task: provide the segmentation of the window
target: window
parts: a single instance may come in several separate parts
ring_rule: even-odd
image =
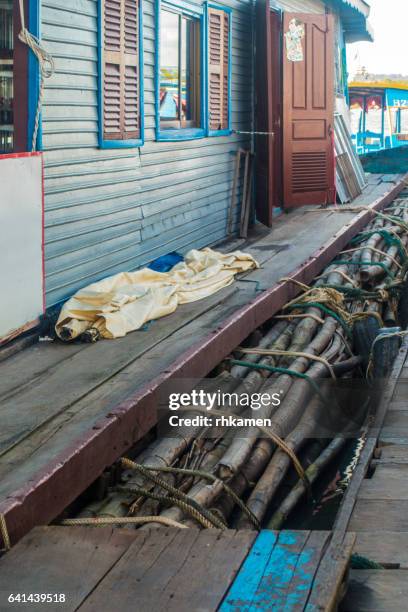
[[[208,10],[208,83],[209,135],[222,135],[230,133],[231,95],[231,14],[230,10],[209,5]]]
[[[395,130],[398,140],[404,141],[408,140],[408,107],[406,106],[404,107],[400,107],[395,110],[396,118],[395,125],[396,129]]]
[[[28,147],[27,140],[32,140],[28,133],[32,129],[36,107],[35,95],[37,91],[35,83],[38,76],[38,64],[30,58],[26,46],[18,40],[18,34],[21,27],[19,11],[19,2],[11,0],[0,0],[0,154],[12,153],[26,151]],[[38,0],[25,0],[24,5],[27,26],[34,35],[38,36]],[[28,79],[30,75],[30,92],[28,88]]]
[[[143,142],[143,63],[142,40],[142,11],[141,0],[100,0],[100,17],[101,25],[99,29],[100,37],[99,46],[100,50],[99,75],[99,143],[102,148],[111,148],[140,146]]]
[[[189,17],[169,11],[163,9],[161,19],[163,34],[160,53],[160,123],[162,128],[173,127],[179,128],[192,127],[198,127],[200,123],[200,37],[199,22]]]
[[[203,12],[200,7],[185,8],[185,2],[182,8],[164,2],[158,4],[159,21],[158,50],[158,70],[157,79],[158,89],[157,112],[157,140],[185,140],[205,136],[202,102],[203,98]]]

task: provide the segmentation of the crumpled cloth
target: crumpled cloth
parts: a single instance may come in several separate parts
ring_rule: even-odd
[[[160,318],[174,312],[179,304],[194,302],[209,296],[232,283],[236,274],[260,267],[251,255],[238,251],[225,254],[206,248],[202,250],[190,250],[183,261],[176,265],[168,272],[163,273],[144,268],[135,272],[122,272],[92,284],[80,290],[64,304],[56,325],[56,334],[64,340],[72,340],[90,328],[96,328],[102,338],[119,338],[134,330],[138,329],[151,320]]]

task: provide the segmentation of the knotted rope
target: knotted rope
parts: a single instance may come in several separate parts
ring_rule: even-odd
[[[0,514],[0,533],[2,537],[4,546],[4,550],[6,551],[10,550],[11,546],[10,539],[9,535],[5,518],[3,514]]]
[[[21,24],[21,30],[19,34],[19,40],[28,46],[34,54],[38,61],[40,72],[40,85],[36,112],[32,138],[31,149],[34,153],[36,149],[37,138],[44,93],[45,80],[52,76],[55,70],[54,58],[42,46],[40,40],[30,33],[25,26],[24,0],[19,0],[19,4]]]

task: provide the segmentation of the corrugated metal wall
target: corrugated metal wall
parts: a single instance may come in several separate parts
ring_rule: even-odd
[[[186,252],[189,248],[207,245],[223,238],[226,232],[227,209],[230,200],[235,153],[238,146],[250,147],[248,137],[231,136],[176,143],[155,142],[154,91],[154,5],[152,0],[144,0],[145,98],[146,144],[139,149],[123,150],[98,150],[97,142],[97,0],[42,0],[42,39],[56,60],[56,73],[47,84],[43,112],[43,143],[45,163],[45,185],[46,289],[48,306],[57,303],[88,283],[122,270],[132,270],[172,250]],[[227,0],[220,3],[233,9],[232,58],[232,129],[250,130],[252,114],[251,0]]]

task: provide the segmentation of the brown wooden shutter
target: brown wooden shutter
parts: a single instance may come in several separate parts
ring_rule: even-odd
[[[104,26],[103,39],[103,136],[104,140],[121,140],[136,139],[140,137],[140,102],[139,93],[140,89],[139,74],[139,0],[103,0],[103,22]]]
[[[307,204],[326,204],[334,202],[335,194],[333,130],[334,116],[334,21],[332,15],[295,14],[284,13],[284,34],[288,32],[292,20],[304,25],[304,36],[302,40],[302,61],[291,61],[287,56],[287,49],[284,39],[283,64],[284,110],[283,154],[284,164],[284,205],[289,208]]]
[[[208,72],[209,84],[209,129],[215,131],[228,129],[229,125],[229,48],[230,22],[230,14],[223,10],[208,8],[208,24],[209,66]]]

